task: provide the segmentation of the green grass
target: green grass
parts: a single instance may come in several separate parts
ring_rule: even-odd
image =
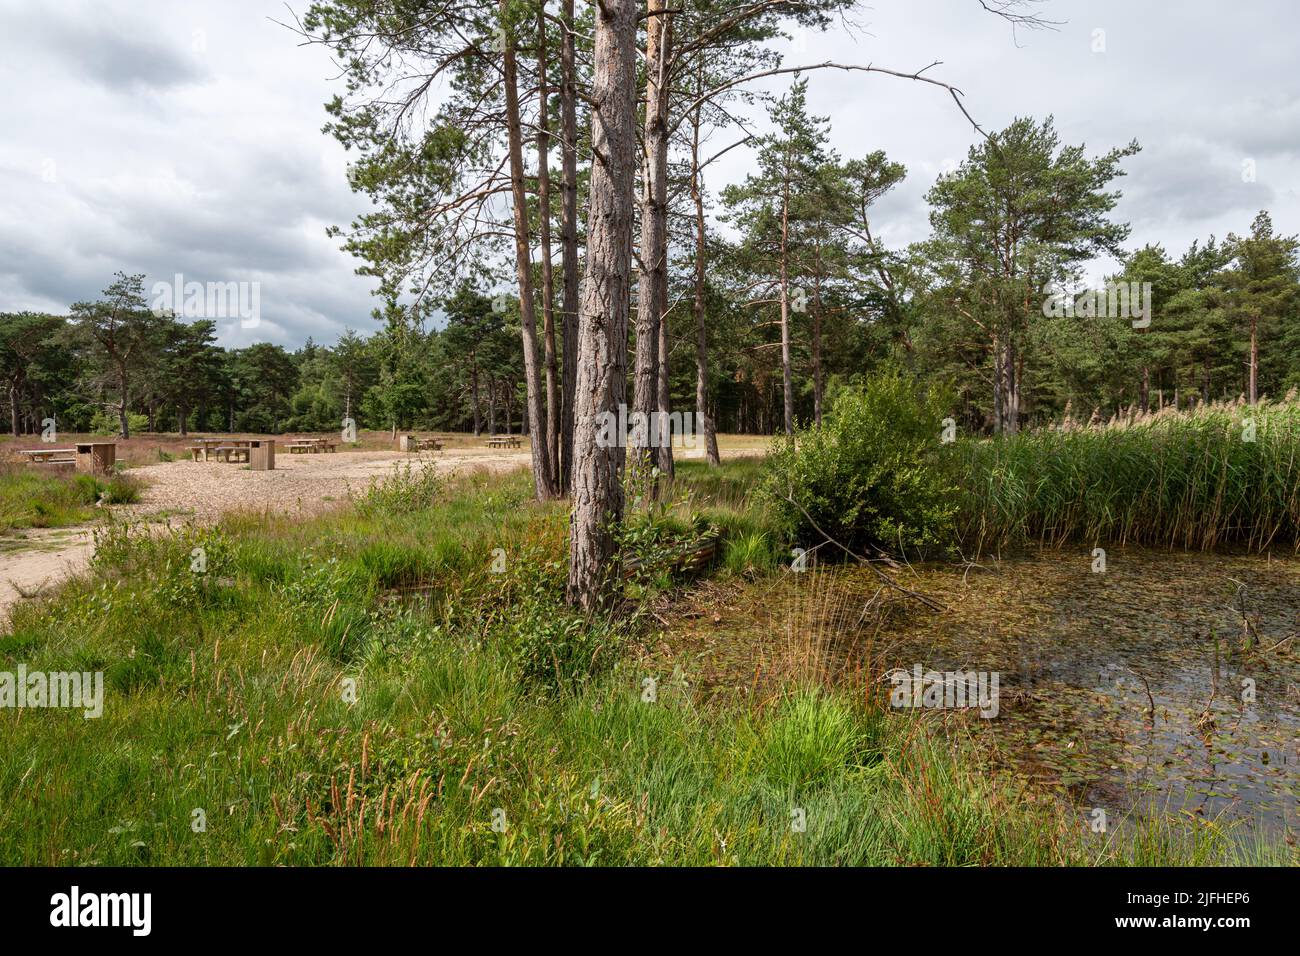
[[[102,498],[107,505],[133,503],[139,500],[141,489],[139,480],[124,474],[116,474],[105,480],[86,474],[69,474],[57,475],[40,472],[28,467],[18,467],[0,471],[0,533],[16,529],[64,527],[83,523],[95,517],[95,504]]]
[[[100,532],[94,571],[46,601],[17,607],[12,631],[0,637],[0,669],[103,670],[107,684],[102,719],[66,711],[0,712],[0,864],[341,865],[368,864],[896,864],[969,865],[1135,862],[1189,863],[1239,859],[1229,841],[1164,824],[1120,844],[1090,835],[1073,811],[976,772],[963,753],[913,717],[884,712],[856,695],[795,687],[761,707],[739,700],[702,707],[670,673],[645,673],[625,650],[644,635],[637,615],[619,623],[583,617],[563,606],[566,506],[533,503],[527,475],[468,479],[452,486],[410,473],[345,510],[309,520],[242,515],[213,528],[142,536],[114,526]],[[498,548],[505,554],[505,570],[493,570]],[[191,571],[200,552],[207,570]]]
[[[81,523],[90,519],[94,513],[93,509],[102,487],[98,481],[88,475],[63,476],[40,472],[28,467],[18,467],[0,471],[0,533],[14,529],[59,527]]]
[[[1300,538],[1300,404],[1291,402],[1256,406],[1218,405],[1190,412],[1153,414],[1126,426],[1059,431],[1039,430],[1002,438],[962,441],[952,446],[948,463],[960,492],[959,535],[963,548],[973,552],[1028,542],[1058,544],[1069,541],[1120,545],[1130,543],[1200,550],[1235,544],[1259,551],[1278,545],[1294,546]]]
[[[730,573],[747,577],[773,570],[787,559],[788,551],[775,524],[757,500],[757,489],[765,471],[764,459],[751,457],[730,460],[716,469],[699,460],[677,462],[675,480],[664,487],[663,498],[677,504],[676,512],[693,514],[719,530],[721,538],[721,567]]]

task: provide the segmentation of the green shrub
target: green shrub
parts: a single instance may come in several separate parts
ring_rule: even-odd
[[[98,479],[89,474],[80,473],[73,477],[72,482],[75,499],[80,505],[95,505],[104,486]]]
[[[824,543],[823,533],[854,550],[877,549],[894,552],[948,545],[956,512],[955,491],[939,464],[942,422],[949,404],[946,397],[897,371],[888,371],[870,379],[865,386],[842,391],[824,425],[800,428],[792,438],[778,437],[761,492],[772,505],[779,527],[798,543],[811,545]]]
[[[138,502],[141,494],[141,484],[139,480],[126,474],[115,474],[103,487],[104,501],[109,504],[129,504]]]
[[[99,410],[91,419],[89,431],[92,435],[111,436],[120,434],[120,422],[117,414],[106,410]],[[147,415],[134,413],[128,413],[128,423],[132,434],[144,432],[148,429],[149,420]]]
[[[513,658],[523,677],[529,684],[552,690],[559,690],[583,685],[606,671],[613,665],[620,651],[620,638],[615,626],[605,618],[588,619],[578,613],[538,603],[514,621]]]
[[[373,479],[365,493],[356,498],[357,509],[362,515],[371,516],[402,514],[429,509],[443,497],[443,480],[430,464],[414,465],[409,462],[402,462],[394,466],[393,474],[383,479]]]

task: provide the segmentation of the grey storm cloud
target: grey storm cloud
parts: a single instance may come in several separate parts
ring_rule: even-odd
[[[325,231],[329,225],[346,225],[369,205],[347,188],[345,150],[321,132],[324,102],[337,91],[331,59],[274,21],[289,18],[281,0],[0,0],[0,197],[0,310],[31,308],[62,312],[73,302],[96,297],[118,269],[146,274],[146,285],[181,274],[189,281],[260,283],[262,324],[250,330],[230,322],[220,329],[222,343],[331,341],[346,327],[372,331],[373,280],[355,275],[356,264]],[[1125,0],[1047,0],[1036,9],[1058,23],[1054,30],[1015,31],[971,0],[873,0],[854,15],[861,29],[795,37],[783,47],[787,64],[868,63],[909,71],[937,62],[927,73],[961,87],[966,107],[986,131],[1001,129],[1020,116],[1054,116],[1062,140],[1098,154],[1138,139],[1144,150],[1126,162],[1117,217],[1133,224],[1130,248],[1156,241],[1177,252],[1197,238],[1243,231],[1260,208],[1270,208],[1279,232],[1300,233],[1300,71],[1294,70],[1300,8],[1293,0],[1210,0],[1144,4]],[[876,231],[891,248],[923,239],[930,233],[924,196],[940,172],[960,162],[979,137],[943,90],[889,77],[816,70],[808,74],[810,108],[832,119],[832,145],[846,158],[880,149],[909,168],[908,178],[875,209]],[[752,150],[738,147],[708,169],[709,193],[742,179],[753,160]],[[742,108],[750,129],[766,129],[763,107]],[[755,87],[779,95],[792,79],[783,75]],[[736,139],[731,130],[713,141],[719,149]],[[1255,180],[1241,177],[1248,160]],[[305,0],[288,1],[301,14]]]
[[[195,37],[186,51],[149,36],[147,23],[131,19],[126,22],[105,7],[81,7],[46,4],[39,8],[31,7],[16,13],[6,26],[13,35],[21,35],[28,44],[63,70],[71,70],[114,91],[162,90],[202,81],[206,72],[194,58]]]

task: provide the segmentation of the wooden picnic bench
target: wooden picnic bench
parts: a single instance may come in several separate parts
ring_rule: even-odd
[[[516,436],[498,436],[487,439],[487,446],[490,448],[516,448],[521,446],[521,439]]]
[[[209,461],[218,449],[231,447],[248,449],[251,440],[241,439],[215,438],[217,439],[196,439],[195,444],[188,447],[194,461]],[[229,460],[228,454],[225,460]]]
[[[406,434],[399,437],[398,442],[398,450],[403,452],[416,453],[427,450],[438,451],[442,450],[442,443],[437,437],[420,437],[410,434]]]
[[[336,452],[337,444],[326,439],[316,438],[301,438],[296,439],[285,446],[291,454],[313,453],[329,453]]]
[[[27,457],[28,461],[34,464],[71,463],[75,464],[77,452],[75,448],[45,448],[41,449],[19,450],[19,454]]]
[[[249,462],[250,448],[248,444],[242,445],[230,445],[218,446],[211,451],[219,461],[223,461],[227,463],[234,461],[238,461]]]

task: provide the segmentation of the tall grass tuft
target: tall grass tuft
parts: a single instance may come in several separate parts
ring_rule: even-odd
[[[1000,438],[965,441],[949,446],[948,464],[959,488],[958,536],[964,548],[976,552],[1030,542],[1055,545],[1070,541],[1147,545],[1204,550],[1234,544],[1258,551],[1283,543],[1295,544],[1300,526],[1300,404],[1290,400],[1278,403],[1209,405],[1190,411],[1165,410],[1099,427],[1040,430]]]

